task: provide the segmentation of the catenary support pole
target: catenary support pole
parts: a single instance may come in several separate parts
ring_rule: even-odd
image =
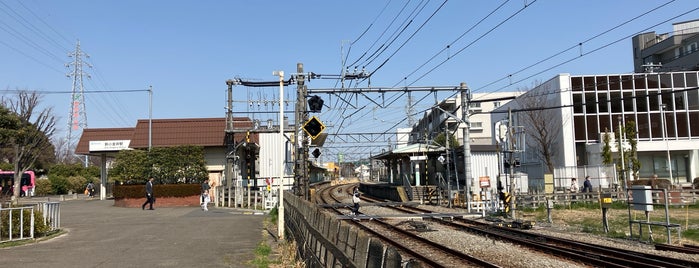
[[[284,232],[285,228],[283,195],[284,193],[283,187],[284,185],[283,181],[284,175],[284,160],[277,164],[280,165],[279,170],[279,176],[278,180],[279,190],[278,218],[278,237],[280,240],[284,240]],[[273,73],[279,76],[279,137],[280,141],[284,141],[284,123],[283,125],[284,117],[283,107],[284,105],[283,100],[284,78],[284,71],[277,71]],[[286,154],[284,146],[280,146],[279,151],[281,158],[284,159]]]
[[[470,129],[469,110],[470,94],[469,89],[465,82],[460,83],[461,94],[462,120],[466,123],[462,130],[463,132],[463,143],[464,165],[464,169],[465,187],[464,192],[466,199],[467,212],[470,213],[471,211],[471,192],[470,194],[472,177],[471,172],[471,162],[470,139]]]

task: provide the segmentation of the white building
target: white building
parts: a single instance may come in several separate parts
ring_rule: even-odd
[[[507,110],[512,109],[512,125],[522,125],[526,135],[526,152],[520,156],[523,167],[527,162],[540,170],[528,169],[529,178],[543,177],[544,167],[535,152],[536,146],[531,135],[537,131],[526,117],[526,111],[519,110],[526,107],[546,110],[547,122],[556,124],[550,131],[554,133],[552,161],[556,168],[601,164],[600,151],[603,133],[616,131],[620,125],[635,123],[638,143],[638,157],[641,167],[637,175],[641,178],[647,178],[656,173],[661,178],[672,179],[673,183],[688,183],[698,176],[699,160],[699,94],[697,90],[699,82],[699,73],[695,71],[686,72],[617,74],[573,76],[569,74],[560,74],[527,92],[516,99],[496,109],[492,115],[492,121],[497,122],[508,118]]]

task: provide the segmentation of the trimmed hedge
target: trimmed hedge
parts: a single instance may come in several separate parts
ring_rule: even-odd
[[[198,184],[157,184],[152,186],[155,197],[187,197],[201,194],[201,186]],[[114,198],[143,198],[146,194],[145,189],[145,185],[115,185],[113,191]]]

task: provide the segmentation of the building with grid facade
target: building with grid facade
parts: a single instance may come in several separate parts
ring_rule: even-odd
[[[525,120],[527,109],[523,109],[527,99],[536,101],[538,109],[545,110],[548,123],[556,124],[558,130],[552,143],[554,148],[553,162],[556,167],[595,165],[601,165],[601,151],[604,133],[613,134],[620,126],[635,122],[638,157],[642,166],[638,173],[639,178],[647,178],[654,174],[658,174],[659,178],[672,178],[673,183],[687,183],[699,175],[699,93],[697,89],[699,85],[699,72],[695,71],[682,72],[618,74],[574,76],[567,74],[561,74],[538,86],[496,110],[492,115],[494,123],[508,118],[507,109],[513,109],[512,120],[514,125],[522,125],[527,135],[525,152],[521,156],[523,162],[540,163],[533,140],[529,135],[536,132],[530,120]],[[538,171],[530,171],[530,176],[540,176],[544,173],[543,169]],[[614,152],[617,146],[612,145]]]

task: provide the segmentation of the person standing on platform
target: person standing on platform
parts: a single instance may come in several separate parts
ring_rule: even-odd
[[[146,190],[146,196],[147,200],[145,202],[142,206],[142,210],[144,210],[146,205],[149,204],[149,210],[154,210],[153,205],[155,201],[155,198],[153,192],[153,177],[150,177],[147,183],[145,188]]]
[[[583,187],[582,192],[586,193],[590,193],[593,191],[591,182],[589,176],[586,176],[585,179]],[[592,198],[592,195],[588,195],[590,194],[586,195],[585,194],[585,198]]]
[[[572,196],[571,195],[571,199],[577,199],[577,195],[579,187],[578,186],[576,177],[571,179],[571,184],[569,189]]]
[[[355,189],[355,190],[352,197],[353,205],[352,211],[352,215],[355,216],[359,213],[359,201],[360,203],[359,193],[358,189]]]

